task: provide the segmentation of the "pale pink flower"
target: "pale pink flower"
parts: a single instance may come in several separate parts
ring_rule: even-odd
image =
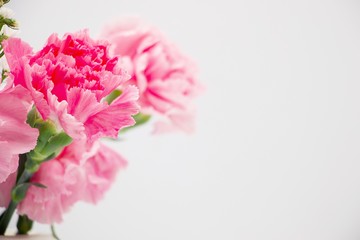
[[[16,182],[17,172],[14,172],[10,174],[4,182],[0,183],[0,207],[6,207],[9,205],[11,198],[11,193],[12,189],[15,185]]]
[[[20,86],[11,89],[12,77],[8,76],[8,83],[3,90],[0,91],[0,183],[4,182],[10,175],[16,171],[18,166],[19,154],[27,153],[35,147],[39,133],[37,129],[32,128],[26,123],[27,115],[31,106],[31,99],[27,90]],[[2,193],[2,186],[0,186],[1,190]]]
[[[61,222],[64,214],[78,201],[85,201],[95,203],[103,197],[104,193],[108,190],[114,179],[117,172],[126,166],[126,161],[118,154],[104,145],[97,141],[90,144],[85,141],[75,141],[65,149],[56,159],[43,163],[40,168],[31,179],[32,182],[38,182],[44,184],[47,188],[43,189],[35,186],[30,187],[25,199],[20,204],[18,210],[19,214],[25,214],[35,221],[48,224]]]
[[[101,200],[105,193],[110,187],[114,181],[119,169],[124,169],[127,165],[127,161],[120,155],[116,152],[102,144],[100,144],[99,149],[95,155],[87,160],[84,165],[85,170],[86,174],[86,185],[84,189],[84,195],[82,196],[82,200],[92,203],[96,203]]]
[[[155,28],[146,24],[137,18],[124,18],[114,24],[105,27],[102,37],[108,40],[112,45],[111,51],[120,57],[132,77],[130,83],[138,86],[140,93],[140,101],[142,112],[149,113],[157,113],[158,115],[165,116],[166,122],[158,123],[157,131],[165,131],[174,129],[174,127],[190,133],[193,129],[193,120],[194,114],[193,99],[199,92],[202,88],[195,77],[196,69],[193,63],[186,57],[178,51],[177,47],[164,38],[162,34]]]
[[[114,90],[122,86],[129,77],[118,64],[118,58],[109,56],[108,51],[108,45],[99,41],[95,41],[90,38],[87,31],[82,31],[75,34],[66,34],[63,39],[59,39],[56,34],[50,36],[46,45],[39,52],[33,53],[30,46],[17,38],[11,38],[3,43],[6,57],[13,75],[15,85],[21,85],[29,90],[36,106],[43,119],[50,119],[55,122],[59,130],[63,130],[74,139],[81,139],[85,137],[94,140],[102,136],[117,137],[118,132],[121,128],[133,125],[134,121],[131,116],[138,112],[138,107],[136,101],[138,97],[138,89],[133,86],[124,87],[122,95],[116,99],[110,105],[103,99]]]

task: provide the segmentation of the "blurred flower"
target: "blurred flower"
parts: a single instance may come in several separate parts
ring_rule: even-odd
[[[12,18],[14,15],[13,11],[10,9],[5,7],[1,7],[0,10],[0,16],[2,16],[4,18]],[[1,5],[1,1],[0,3]]]
[[[18,210],[20,214],[25,214],[33,220],[42,223],[60,223],[64,214],[78,201],[85,201],[95,203],[100,200],[113,182],[118,171],[126,166],[127,162],[119,154],[97,141],[97,142],[90,144],[83,141],[76,141],[65,148],[62,154],[53,160],[43,163],[40,168],[31,179],[32,182],[39,182],[45,185],[46,189],[31,186],[28,191],[26,197],[19,206]]]
[[[14,19],[14,14],[12,10],[8,8],[4,7],[1,7],[0,10],[0,33],[5,35],[6,37],[10,37],[15,35],[19,27],[19,22]]]
[[[1,7],[5,4],[9,2],[11,0],[0,0],[0,7]]]
[[[196,69],[193,63],[186,57],[179,52],[176,46],[166,40],[158,30],[151,26],[147,25],[138,18],[124,18],[119,21],[106,27],[103,32],[102,37],[107,40],[112,44],[111,51],[116,55],[120,56],[123,64],[132,77],[128,84],[134,84],[139,88],[141,111],[148,114],[157,114],[165,117],[167,121],[157,122],[155,131],[159,132],[172,130],[177,128],[190,133],[193,129],[194,112],[193,99],[202,89],[195,76]]]

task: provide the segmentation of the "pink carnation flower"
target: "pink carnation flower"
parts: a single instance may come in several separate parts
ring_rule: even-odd
[[[192,102],[194,97],[198,94],[201,88],[195,77],[195,66],[189,59],[180,53],[174,45],[166,40],[156,28],[147,25],[136,18],[124,18],[117,23],[106,27],[102,35],[106,39],[112,44],[112,52],[116,55],[120,56],[132,77],[130,82],[137,85],[140,92],[140,103],[142,108],[142,112],[149,113],[157,113],[160,115],[165,116],[168,121],[158,123],[155,131],[166,131],[178,128],[190,133],[193,129],[193,124],[194,110]]]
[[[17,170],[19,155],[30,151],[35,147],[39,133],[37,129],[32,128],[26,123],[27,115],[31,107],[31,99],[27,90],[20,86],[13,88],[9,87],[12,85],[12,79],[10,75],[7,80],[9,82],[1,92],[0,90],[0,183],[3,183],[9,176]],[[0,194],[3,194],[3,186],[0,184]]]
[[[60,156],[50,161],[43,163],[40,168],[31,179],[32,182],[38,182],[43,184],[48,187],[44,189],[33,186],[30,187],[26,197],[19,206],[18,211],[21,214],[25,214],[35,221],[48,224],[61,222],[63,214],[67,212],[78,201],[85,201],[95,203],[100,200],[113,182],[118,171],[126,166],[127,162],[118,154],[98,141],[94,143],[90,144],[83,141],[75,141],[63,150]]]
[[[116,137],[121,128],[133,125],[134,121],[131,116],[138,112],[136,101],[138,97],[138,91],[136,87],[130,86],[123,88],[123,94],[109,105],[104,98],[130,78],[118,65],[118,59],[110,57],[108,53],[108,46],[104,43],[98,42],[91,39],[86,30],[75,34],[66,34],[63,39],[59,39],[56,34],[50,36],[46,45],[39,52],[33,53],[30,46],[17,38],[11,38],[3,43],[6,57],[13,75],[15,85],[21,85],[29,90],[36,106],[43,119],[50,119],[57,124],[58,130],[63,130],[74,139],[81,139],[85,137],[94,140],[102,136]]]

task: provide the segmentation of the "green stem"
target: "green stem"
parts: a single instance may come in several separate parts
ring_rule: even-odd
[[[0,221],[0,236],[6,235],[5,234],[6,230],[13,215],[16,209],[17,205],[18,204],[12,201],[11,201],[6,210],[2,216],[1,220]]]
[[[14,201],[13,202],[12,198],[5,212],[1,215],[0,222],[0,236],[4,236],[7,228],[14,213],[19,203]],[[17,177],[16,186],[20,184],[24,183],[29,180],[32,174],[26,171],[24,166],[27,159],[25,154],[21,154],[19,160],[19,164]]]
[[[56,240],[60,240],[61,239],[57,236],[54,225],[52,223],[51,228],[52,235]]]

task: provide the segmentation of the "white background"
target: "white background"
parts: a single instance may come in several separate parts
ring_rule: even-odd
[[[96,206],[81,203],[74,207],[57,230],[62,239],[190,240],[351,240],[360,239],[360,70],[360,3],[355,0],[305,0],[299,1],[223,0],[219,1],[169,0],[98,0],[12,0],[11,6],[21,23],[21,36],[38,50],[52,32],[64,33],[89,28],[93,36],[97,36],[105,22],[125,14],[137,14],[160,28],[187,53],[197,61],[201,70],[200,79],[207,87],[206,93],[198,99],[197,133],[191,136],[177,134],[150,136],[151,126],[140,128],[126,135],[124,141],[110,144],[130,160],[128,169],[120,174],[116,182],[103,201]],[[37,226],[37,231],[49,232],[47,226]]]

